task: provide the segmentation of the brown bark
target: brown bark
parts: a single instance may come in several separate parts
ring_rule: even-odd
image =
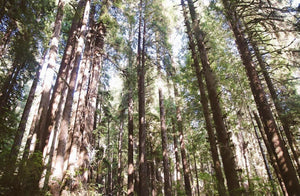
[[[132,60],[133,56],[133,52],[130,47],[130,49],[128,57],[129,61],[128,68],[128,76],[127,80],[129,88],[128,89],[128,100],[127,104],[128,110],[128,123],[127,127],[128,131],[128,172],[127,191],[127,195],[132,196],[133,196],[134,192],[134,160],[133,158],[134,154],[133,147],[134,141],[134,137],[133,133],[134,129],[133,109],[133,89],[134,83],[132,79],[133,78],[132,73],[132,68],[133,64]],[[133,37],[133,29],[131,24],[130,29],[130,35],[129,40],[131,44]]]
[[[246,70],[252,92],[261,118],[265,128],[266,134],[272,150],[274,152],[278,166],[289,195],[296,195],[300,194],[300,185],[296,173],[295,169],[290,158],[287,150],[279,133],[278,128],[275,121],[271,110],[267,100],[266,95],[263,88],[251,56],[249,49],[249,47],[241,28],[241,24],[238,17],[235,12],[231,12],[235,9],[234,4],[232,4],[227,0],[223,0],[224,5],[227,19],[229,21],[232,30],[234,34],[241,58]]]
[[[218,96],[216,88],[216,79],[211,70],[208,59],[207,54],[206,48],[204,44],[204,33],[200,30],[197,17],[193,3],[191,0],[188,0],[188,3],[193,25],[193,30],[195,34],[196,42],[198,47],[200,58],[204,73],[206,83],[211,107],[215,124],[218,139],[220,147],[220,151],[222,159],[229,192],[230,195],[240,195],[239,191],[240,186],[239,184],[238,177],[236,169],[236,164],[234,158],[234,154],[230,146],[230,142],[228,136],[225,126],[222,113],[220,104],[219,103]],[[221,190],[224,194],[224,190],[221,186]],[[188,25],[188,20],[186,20],[186,21]]]
[[[274,182],[274,181],[269,165],[266,155],[265,155],[263,147],[261,142],[260,139],[259,135],[257,131],[257,128],[254,123],[253,120],[250,110],[249,108],[248,110],[251,120],[252,125],[254,129],[255,135],[257,139],[259,146],[260,151],[262,155],[264,163],[267,173],[269,180],[272,186],[272,194],[275,196],[277,196],[276,188]],[[260,124],[258,128],[261,128]]]
[[[258,128],[260,132],[266,147],[270,158],[271,165],[273,166],[274,170],[274,171],[279,182],[279,184],[284,195],[288,195],[287,191],[284,184],[281,174],[279,170],[278,163],[277,165],[276,159],[274,153],[271,148],[270,144],[264,131],[264,129],[261,124],[260,120],[256,112],[253,112],[255,120],[257,124]]]
[[[202,105],[204,115],[206,124],[206,128],[208,135],[208,139],[210,144],[210,148],[214,167],[216,174],[218,191],[220,195],[227,195],[222,172],[221,163],[219,159],[219,155],[215,138],[215,135],[213,127],[210,116],[208,101],[206,95],[205,88],[202,77],[202,74],[200,70],[200,66],[198,58],[198,56],[196,53],[196,47],[193,38],[190,26],[188,21],[186,19],[186,24],[189,40],[190,38],[189,45],[192,53],[193,63],[193,67],[194,67],[198,82],[198,86],[200,94],[200,101]],[[187,18],[186,13],[183,14],[185,14],[185,18]]]
[[[96,123],[95,120],[97,101],[98,90],[100,78],[100,74],[102,65],[103,55],[104,39],[106,32],[105,24],[101,21],[96,25],[95,30],[94,44],[93,61],[90,79],[88,87],[88,90],[86,102],[86,109],[84,112],[86,115],[83,126],[82,140],[80,150],[81,159],[79,164],[80,168],[84,171],[82,177],[83,182],[86,183],[89,177],[88,174],[87,169],[89,166],[88,148],[89,144],[95,143],[93,136],[93,131],[95,128]],[[107,5],[107,1],[102,1],[103,5]],[[104,10],[101,10],[101,14],[103,14]]]
[[[60,0],[58,4],[57,13],[56,17],[52,36],[50,46],[48,63],[45,77],[44,79],[43,90],[39,105],[36,124],[31,125],[35,127],[35,131],[33,131],[37,134],[37,138],[41,141],[45,127],[47,118],[47,113],[50,101],[50,95],[52,87],[52,83],[55,72],[56,66],[56,58],[58,51],[58,44],[59,42],[61,29],[62,21],[64,13],[64,8],[65,2],[64,0]],[[41,146],[38,146],[38,148],[41,152],[43,150]],[[41,145],[41,142],[38,142],[39,145]]]
[[[299,177],[300,175],[300,166],[299,151],[296,142],[292,133],[290,129],[289,119],[288,119],[277,95],[276,90],[274,86],[268,71],[267,72],[267,67],[265,61],[264,61],[256,42],[250,37],[250,42],[254,50],[255,55],[258,61],[258,63],[261,69],[265,79],[268,88],[273,102],[274,104],[283,128],[285,134],[295,160],[297,165],[297,170]]]
[[[132,196],[133,196],[134,192],[134,170],[133,151],[133,142],[134,144],[133,137],[134,124],[133,119],[133,101],[132,92],[132,88],[130,85],[129,89],[130,87],[128,94],[128,176],[127,195]]]
[[[143,15],[142,11],[143,7],[143,0],[140,0],[140,12],[139,21],[138,44],[138,69],[137,73],[138,77],[138,103],[139,125],[139,188],[138,192],[139,191],[138,195],[148,195],[148,181],[147,168],[147,164],[146,157],[147,159],[146,150],[146,130],[145,107],[145,46],[146,42],[145,44],[146,25],[145,20],[142,15]],[[143,39],[141,38],[142,30],[142,20],[143,22]]]
[[[75,90],[79,91],[79,95],[75,117],[74,127],[69,127],[74,131],[69,131],[68,143],[66,148],[67,150],[64,157],[65,162],[64,165],[65,169],[67,167],[71,176],[75,175],[75,168],[78,169],[78,167],[76,163],[79,149],[81,145],[81,140],[82,132],[84,128],[85,118],[85,111],[86,101],[87,89],[89,78],[89,72],[85,70],[90,70],[91,64],[91,50],[92,34],[92,30],[94,27],[94,23],[93,19],[94,15],[94,5],[91,10],[89,23],[90,29],[86,39],[84,55],[81,63],[80,74],[82,76],[82,80],[78,80],[77,89]],[[65,176],[65,180],[66,178],[68,176]]]
[[[84,40],[86,33],[87,24],[89,16],[90,8],[90,1],[86,1],[84,15],[83,13],[83,18],[79,36],[77,44],[77,50],[75,54],[74,66],[71,73],[69,85],[68,92],[62,118],[60,129],[59,139],[58,143],[56,159],[53,173],[51,178],[53,179],[50,186],[52,194],[55,195],[59,195],[59,193],[57,194],[57,190],[62,179],[63,178],[64,158],[66,151],[66,146],[68,139],[69,124],[70,120],[73,101],[76,82],[78,74],[79,65],[80,65],[82,51],[84,46]]]

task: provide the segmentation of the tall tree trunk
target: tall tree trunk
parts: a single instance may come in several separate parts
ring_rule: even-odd
[[[134,181],[133,183],[134,177],[134,170],[133,151],[133,142],[134,144],[133,137],[133,131],[134,127],[133,116],[133,102],[132,91],[132,87],[130,87],[128,94],[128,183],[127,190],[128,188],[127,195],[132,196],[133,196],[134,192]]]
[[[161,133],[162,147],[163,159],[164,179],[164,192],[166,196],[170,196],[172,195],[172,191],[170,175],[169,167],[168,142],[166,126],[165,108],[164,105],[164,97],[163,93],[162,88],[160,85],[158,88],[159,99],[160,117]],[[156,52],[157,54],[157,60],[158,76],[158,80],[161,81],[162,79],[161,73],[160,56],[160,52],[158,44],[157,46]]]
[[[245,67],[250,84],[251,89],[261,118],[265,128],[266,134],[271,145],[272,151],[274,152],[279,168],[281,174],[289,195],[296,195],[300,194],[300,185],[296,173],[295,169],[290,158],[287,150],[279,133],[278,128],[275,121],[271,110],[267,100],[266,95],[263,88],[254,64],[250,53],[248,44],[241,28],[241,24],[238,17],[235,12],[232,11],[235,10],[234,3],[227,0],[223,0],[226,16],[231,26],[231,28],[234,34],[241,58]]]
[[[73,131],[69,131],[68,142],[64,159],[65,163],[64,164],[65,171],[67,167],[71,176],[75,176],[75,168],[78,169],[77,160],[78,152],[81,145],[81,140],[82,132],[84,128],[85,120],[86,98],[89,79],[89,73],[91,69],[91,56],[93,29],[95,24],[93,19],[95,11],[95,6],[92,6],[90,15],[89,24],[89,31],[86,39],[84,55],[81,64],[80,72],[79,76],[82,76],[82,79],[78,78],[77,91],[79,92],[79,96],[77,105],[77,109],[75,113],[75,118],[74,127],[70,127]],[[69,177],[65,175],[64,180]],[[64,182],[63,185],[64,187]]]
[[[46,121],[45,125],[41,125],[45,128],[43,129],[39,129],[38,133],[41,135],[37,138],[41,138],[40,139],[38,147],[38,150],[46,152],[44,151],[48,148],[50,133],[54,130],[55,126],[58,126],[58,122],[60,118],[58,119],[61,108],[60,105],[63,101],[67,84],[69,70],[71,69],[70,64],[73,51],[77,33],[79,24],[81,20],[83,13],[85,2],[84,0],[80,0],[78,4],[76,12],[73,19],[71,28],[70,28],[68,40],[65,49],[62,59],[56,82],[54,86],[52,95],[47,113]]]
[[[270,159],[270,161],[274,169],[274,171],[279,182],[279,184],[284,195],[288,195],[287,191],[285,186],[277,163],[276,160],[274,153],[271,148],[270,144],[264,131],[259,118],[255,111],[253,112],[255,120],[262,137],[268,152]]]
[[[221,107],[219,103],[216,87],[216,79],[211,70],[208,59],[206,49],[204,43],[204,33],[200,30],[197,17],[193,3],[191,0],[188,0],[188,3],[193,25],[193,31],[194,31],[197,44],[200,56],[200,58],[203,69],[209,97],[211,107],[216,128],[217,135],[220,147],[220,151],[224,167],[225,174],[228,188],[230,195],[239,195],[239,184],[238,177],[236,169],[236,165],[233,152],[231,148],[229,138],[225,126],[222,114]],[[224,193],[223,186],[221,191]],[[186,18],[186,22],[188,25],[188,21]]]
[[[276,188],[274,182],[274,181],[269,165],[266,155],[265,155],[263,147],[261,143],[259,135],[257,131],[257,128],[254,123],[253,120],[250,109],[248,109],[248,110],[251,120],[252,125],[254,129],[255,135],[257,139],[259,146],[260,151],[262,155],[264,163],[267,173],[269,180],[272,186],[272,194],[275,196],[277,196]]]
[[[7,74],[9,75],[6,79],[0,93],[0,112],[4,113],[4,111],[10,110],[9,106],[6,104],[8,103],[15,86],[17,83],[17,79],[21,71],[25,65],[25,63],[22,63],[20,64],[17,59],[15,59],[12,64],[12,66],[11,71]],[[1,131],[3,131],[2,129]]]
[[[176,121],[173,117],[172,121],[173,137],[174,148],[175,158],[175,162],[176,176],[176,180],[177,184],[175,185],[181,184],[180,166],[180,159],[178,149],[177,132],[175,126],[175,121]]]
[[[140,0],[140,6],[139,10],[140,14],[139,19],[138,45],[138,55],[137,59],[138,63],[138,102],[139,124],[139,191],[138,189],[139,193],[138,195],[148,195],[148,186],[147,165],[146,158],[147,158],[146,151],[146,130],[145,107],[145,46],[145,40],[146,26],[142,11],[143,7],[143,0]],[[143,40],[141,40],[142,28],[142,20],[144,21],[143,32]]]
[[[189,39],[189,45],[192,53],[193,63],[193,67],[194,67],[198,82],[198,86],[200,94],[200,101],[202,105],[204,117],[205,117],[206,126],[206,130],[207,130],[211,153],[213,161],[214,169],[216,173],[218,191],[220,195],[227,195],[222,172],[221,163],[219,159],[219,155],[215,138],[216,138],[211,120],[209,109],[208,101],[206,95],[205,88],[202,77],[202,74],[200,70],[200,66],[197,53],[196,52],[196,47],[193,38],[191,29],[189,23],[187,19],[187,14],[184,7],[184,12],[186,25]]]
[[[41,145],[41,141],[45,127],[47,118],[47,113],[50,101],[51,92],[53,79],[55,74],[56,66],[56,59],[58,51],[58,46],[59,42],[62,23],[62,21],[64,13],[64,8],[65,2],[64,0],[60,0],[58,4],[57,11],[56,19],[55,20],[53,32],[50,44],[49,56],[47,68],[46,73],[43,84],[43,90],[39,105],[39,106],[36,123],[31,126],[35,126],[35,132],[40,142],[37,143]],[[41,146],[39,146],[38,149],[43,150]]]
[[[120,116],[120,123],[118,145],[118,157],[117,180],[117,196],[123,195],[122,194],[122,185],[123,187],[122,179],[123,181],[122,174],[122,164],[123,166],[122,157],[123,138],[124,126],[124,116],[125,110],[122,110]]]
[[[254,41],[252,37],[250,37],[250,42],[254,50],[255,55],[263,74],[268,88],[272,99],[274,104],[283,128],[285,134],[295,160],[297,165],[297,170],[299,177],[300,175],[300,166],[299,151],[296,142],[292,133],[290,129],[289,119],[288,119],[277,95],[276,90],[274,86],[268,71],[267,70],[266,64],[261,54],[256,42]]]
[[[81,27],[79,37],[77,44],[77,50],[75,54],[74,66],[71,73],[69,87],[65,105],[62,117],[62,122],[60,128],[61,130],[59,136],[56,159],[53,172],[51,176],[52,180],[50,188],[53,195],[59,195],[60,189],[59,184],[63,178],[64,158],[66,151],[66,146],[68,138],[67,139],[69,128],[69,122],[70,120],[73,101],[76,82],[78,74],[78,70],[80,65],[82,51],[84,46],[84,40],[86,33],[87,24],[89,16],[90,8],[90,1],[86,1],[84,15],[83,13],[83,18]]]
[[[41,69],[40,68],[36,71],[36,75],[33,81],[27,100],[22,115],[17,132],[15,136],[13,146],[12,146],[10,155],[13,160],[12,159],[11,163],[16,164],[18,153],[21,146],[22,138],[23,138],[26,127],[26,124],[28,120],[34,99],[38,83],[40,76]]]
[[[178,91],[176,86],[174,86],[174,94],[176,107],[177,125],[178,130],[179,134],[180,142],[180,146],[182,162],[183,172],[184,176],[185,190],[187,196],[191,196],[192,195],[192,191],[190,179],[190,172],[187,160],[187,154],[186,156],[185,146],[183,129],[183,125],[181,113],[181,105],[179,96]]]
[[[194,166],[196,178],[196,183],[197,191],[197,195],[200,196],[200,188],[199,183],[198,172],[197,165],[196,161],[195,154],[193,156],[194,162]]]

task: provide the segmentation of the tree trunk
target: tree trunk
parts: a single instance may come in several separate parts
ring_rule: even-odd
[[[272,194],[275,196],[277,196],[276,188],[274,182],[274,180],[270,169],[266,155],[265,155],[263,147],[261,143],[259,135],[257,131],[257,128],[254,123],[253,120],[250,110],[248,110],[251,120],[251,122],[255,132],[255,135],[257,139],[259,146],[260,151],[262,155],[265,166],[269,180],[272,186]]]
[[[177,135],[175,125],[175,119],[172,119],[172,123],[173,135],[174,148],[175,158],[175,162],[176,176],[176,180],[177,184],[175,185],[181,184],[180,166],[180,160],[179,156],[178,147]]]
[[[145,53],[145,41],[146,25],[142,15],[143,4],[143,0],[140,0],[140,6],[139,10],[140,14],[139,19],[138,45],[138,74],[138,102],[139,124],[139,194],[137,195],[148,195],[148,187],[147,164],[146,157],[147,159],[146,150],[146,130],[145,107]],[[143,34],[143,40],[141,40],[142,29],[142,20],[144,21]]]
[[[193,155],[194,161],[194,166],[196,178],[196,183],[197,191],[197,195],[200,196],[200,189],[198,176],[198,172],[196,160],[195,155]]]
[[[294,137],[290,129],[289,119],[286,118],[285,112],[283,108],[277,95],[276,90],[274,86],[270,76],[267,70],[265,61],[264,60],[255,41],[254,42],[250,36],[250,42],[254,50],[255,55],[258,61],[258,63],[261,69],[265,79],[268,88],[272,99],[274,104],[280,120],[289,145],[297,165],[298,170],[297,170],[299,177],[300,175],[300,165],[299,152],[298,148],[294,139]]]
[[[204,115],[206,124],[206,128],[208,135],[208,139],[210,144],[210,148],[214,167],[216,174],[218,191],[220,195],[227,195],[222,172],[221,164],[219,159],[219,155],[215,138],[216,138],[210,116],[208,101],[206,95],[205,89],[202,77],[202,74],[200,70],[200,65],[198,60],[198,56],[196,53],[196,47],[193,38],[190,26],[188,21],[186,11],[184,14],[186,19],[186,23],[189,40],[189,45],[192,53],[193,63],[193,67],[194,67],[198,82],[198,86],[200,94],[200,101],[202,105]]]
[[[122,185],[123,187],[122,179],[123,181],[122,174],[122,164],[123,166],[122,157],[123,138],[124,126],[124,116],[125,110],[122,110],[120,116],[120,124],[119,133],[118,150],[118,160],[117,177],[117,196],[123,195],[122,194]]]
[[[165,108],[164,105],[164,98],[163,93],[161,85],[160,87],[158,87],[159,100],[160,116],[161,133],[162,147],[163,159],[164,179],[164,192],[166,196],[170,196],[172,195],[172,191],[170,175],[169,167],[168,142],[166,126]],[[157,52],[157,60],[158,76],[158,80],[161,81],[162,79],[161,73],[160,56],[159,46],[157,45],[156,54]]]
[[[181,114],[181,104],[179,99],[179,95],[176,86],[174,86],[174,94],[176,107],[177,125],[179,134],[180,142],[180,146],[182,162],[184,178],[185,187],[185,191],[187,196],[191,196],[192,194],[192,190],[190,180],[190,172],[189,167],[187,162],[187,158],[185,150],[185,146],[183,128],[183,124]]]
[[[188,0],[188,3],[193,25],[193,31],[194,31],[200,56],[200,58],[203,69],[209,97],[211,107],[216,128],[217,134],[218,139],[220,147],[220,151],[224,167],[225,174],[228,188],[230,195],[238,195],[240,194],[238,177],[236,169],[236,165],[233,152],[230,146],[230,143],[227,131],[226,130],[222,114],[221,107],[219,103],[216,87],[216,79],[211,70],[208,59],[206,49],[204,43],[204,33],[200,30],[197,17],[193,3],[191,0]],[[221,190],[224,194],[223,188]]]
[[[65,2],[64,0],[60,0],[58,4],[57,13],[56,17],[52,36],[50,44],[49,56],[48,63],[43,85],[43,90],[39,105],[36,124],[31,125],[35,127],[35,131],[33,131],[37,134],[37,138],[41,141],[37,144],[41,145],[42,138],[44,131],[46,123],[47,117],[47,113],[50,101],[51,92],[53,79],[55,74],[56,66],[56,59],[58,51],[58,46],[59,42],[62,23],[62,21],[64,13],[64,8]],[[39,145],[38,149],[43,150],[44,149],[40,146]]]
[[[128,188],[127,195],[132,196],[133,196],[134,192],[134,170],[133,151],[133,142],[134,144],[133,137],[134,139],[133,134],[134,125],[133,118],[133,101],[132,92],[132,88],[130,85],[129,89],[130,87],[128,94],[128,183],[127,190]]]
[[[261,124],[260,120],[258,116],[255,112],[253,112],[255,120],[257,124],[258,128],[260,132],[266,147],[270,158],[270,161],[274,169],[274,171],[279,182],[279,184],[284,195],[288,195],[287,191],[285,186],[278,166],[276,160],[274,153],[271,148],[270,144],[265,133],[264,134],[263,128]]]
[[[62,118],[62,122],[60,128],[59,140],[58,143],[56,159],[55,163],[54,170],[51,176],[52,180],[50,188],[53,195],[59,195],[60,189],[59,184],[62,180],[64,171],[63,172],[64,164],[64,157],[66,150],[66,146],[68,138],[67,139],[69,128],[69,122],[70,120],[73,101],[76,82],[78,74],[78,69],[80,64],[82,51],[84,46],[84,38],[86,34],[86,27],[88,20],[90,9],[90,1],[86,1],[85,8],[78,41],[77,43],[77,50],[75,54],[74,66],[71,73],[69,86],[65,106],[63,112]]]
[[[296,172],[282,139],[279,134],[278,128],[275,121],[271,110],[267,100],[266,95],[263,88],[254,64],[250,53],[248,44],[243,33],[241,29],[241,24],[238,17],[236,14],[231,12],[235,9],[234,5],[227,0],[223,0],[224,5],[227,19],[230,22],[231,28],[234,34],[241,58],[245,67],[250,84],[251,89],[261,118],[265,128],[266,134],[271,145],[272,151],[274,152],[279,169],[288,192],[291,195],[296,195],[300,194],[300,185],[297,177]]]
[[[22,138],[23,138],[26,127],[26,124],[28,120],[34,99],[38,83],[38,82],[40,78],[40,72],[41,72],[40,68],[36,71],[36,75],[31,87],[22,115],[17,132],[15,136],[13,146],[12,145],[10,156],[14,159],[10,162],[13,163],[15,166],[16,164],[17,158],[19,150],[21,146]]]

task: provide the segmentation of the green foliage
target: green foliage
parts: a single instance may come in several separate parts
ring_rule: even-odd
[[[12,174],[6,175],[1,176],[0,183],[0,194],[9,195],[13,196],[14,195],[22,195],[26,196],[33,195],[43,195],[43,193],[38,187],[38,183],[40,179],[40,175],[43,169],[42,162],[42,154],[40,153],[33,153],[28,160],[21,160],[18,164],[18,174]],[[14,169],[14,164],[10,164],[9,167],[13,167]],[[11,171],[11,169],[6,166],[5,167],[6,169]],[[8,164],[7,161],[6,164]]]

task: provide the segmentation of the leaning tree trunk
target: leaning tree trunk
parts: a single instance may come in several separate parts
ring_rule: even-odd
[[[208,133],[208,137],[210,145],[211,154],[212,154],[213,163],[216,174],[218,191],[220,195],[227,195],[226,193],[226,189],[224,184],[224,180],[222,172],[221,164],[219,159],[219,155],[215,138],[215,135],[213,127],[210,116],[208,101],[206,95],[205,89],[202,77],[202,74],[200,70],[200,66],[197,53],[196,52],[196,47],[194,42],[190,25],[187,19],[187,15],[185,7],[184,8],[185,21],[186,25],[189,39],[189,45],[192,53],[193,63],[193,67],[194,67],[198,82],[198,86],[200,94],[200,101],[202,105],[204,115],[206,124],[206,129]]]
[[[40,79],[40,72],[41,72],[40,68],[36,71],[36,75],[31,87],[22,115],[17,132],[15,136],[13,146],[12,146],[10,155],[12,159],[11,162],[12,164],[16,165],[17,158],[19,150],[21,146],[22,138],[23,138],[26,127],[26,124],[28,120],[35,95],[39,79]]]
[[[62,180],[64,171],[63,172],[64,164],[64,158],[66,151],[66,146],[68,138],[67,139],[69,128],[69,124],[70,120],[73,101],[76,82],[78,74],[79,65],[80,65],[82,51],[84,46],[84,37],[85,39],[87,25],[90,11],[90,0],[86,1],[85,9],[81,26],[79,37],[77,43],[77,50],[75,54],[74,66],[71,73],[69,87],[65,105],[62,117],[62,122],[61,122],[59,138],[57,150],[56,161],[55,160],[54,170],[51,176],[50,188],[53,195],[59,195],[60,189],[59,184]]]
[[[252,37],[250,37],[250,42],[254,50],[255,55],[263,74],[268,88],[272,99],[274,104],[283,128],[285,134],[295,160],[297,165],[298,170],[297,170],[299,177],[300,175],[300,166],[299,151],[290,128],[289,120],[285,114],[285,112],[283,108],[277,95],[276,90],[274,86],[268,71],[267,70],[266,64],[261,54],[256,42],[252,40]]]
[[[290,195],[300,195],[300,186],[295,169],[290,158],[287,150],[280,135],[266,96],[251,56],[250,50],[246,39],[241,28],[241,24],[238,17],[235,12],[232,11],[236,8],[227,0],[223,0],[224,5],[227,19],[231,26],[232,31],[233,31],[241,58],[246,70],[252,92],[261,118],[264,125],[267,137],[273,151],[275,155],[279,168],[281,174],[287,190]]]
[[[64,0],[60,0],[58,4],[56,19],[54,25],[53,34],[51,39],[50,46],[48,62],[47,68],[44,80],[43,87],[42,95],[40,99],[39,107],[37,117],[38,120],[31,126],[35,126],[35,131],[33,132],[37,133],[38,138],[41,142],[41,137],[43,134],[45,128],[47,117],[47,113],[50,101],[50,98],[52,86],[52,82],[55,74],[56,68],[56,59],[57,55],[61,29],[62,25],[62,21],[64,13],[64,8],[65,2]],[[38,148],[42,151],[41,147]],[[38,142],[38,144],[42,144],[40,143]]]
[[[209,97],[211,107],[216,128],[217,135],[220,147],[220,151],[224,167],[225,177],[226,175],[227,184],[230,195],[240,195],[240,189],[234,156],[230,143],[227,131],[226,130],[220,105],[219,103],[218,96],[216,88],[216,79],[211,70],[208,59],[206,48],[204,44],[204,33],[200,30],[197,17],[193,3],[191,0],[188,0],[188,3],[193,25],[193,31],[194,31],[197,44],[200,56],[200,58],[203,69]]]
[[[279,184],[283,193],[283,195],[288,195],[287,192],[286,188],[284,184],[283,179],[279,170],[278,163],[277,165],[276,159],[274,153],[271,148],[270,144],[268,140],[264,130],[265,128],[262,127],[260,120],[256,112],[253,112],[256,123],[261,134],[261,136],[263,140],[266,147],[268,153],[272,167],[273,165],[274,171],[279,182]]]
[[[251,119],[251,122],[254,129],[255,135],[257,139],[259,146],[260,151],[263,158],[264,163],[267,173],[269,180],[270,184],[271,182],[272,190],[272,194],[275,196],[277,196],[276,188],[274,182],[274,181],[269,165],[267,158],[264,152],[264,151],[259,135],[257,131],[257,128],[254,123],[253,120],[250,109],[248,107],[248,112]],[[260,125],[259,128],[261,128]]]
[[[69,36],[61,63],[56,82],[53,89],[52,95],[46,117],[45,125],[41,124],[40,125],[36,133],[39,134],[38,139],[39,137],[39,142],[37,146],[37,150],[46,152],[48,148],[49,140],[50,135],[58,121],[57,117],[61,115],[59,115],[60,108],[61,110],[60,104],[64,98],[65,92],[64,94],[65,88],[67,84],[68,73],[70,69],[70,64],[72,53],[74,46],[73,44],[76,42],[77,28],[80,22],[80,16],[82,16],[83,8],[84,10],[85,1],[81,0],[78,4],[76,13],[73,18],[72,25],[69,32]]]

